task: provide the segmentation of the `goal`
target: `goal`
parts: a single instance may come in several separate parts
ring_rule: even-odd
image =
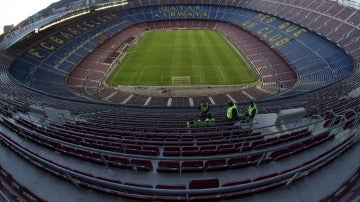
[[[172,78],[172,85],[175,86],[179,86],[190,85],[190,76],[175,76],[173,77]]]

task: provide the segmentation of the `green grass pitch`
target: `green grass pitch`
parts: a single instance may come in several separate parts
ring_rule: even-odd
[[[167,86],[198,85],[230,85],[247,84],[257,82],[258,78],[241,56],[233,47],[218,31],[208,30],[165,30],[163,31],[151,31],[144,33],[143,37],[133,46],[119,65],[107,79],[107,83],[113,86],[122,85],[126,85]]]

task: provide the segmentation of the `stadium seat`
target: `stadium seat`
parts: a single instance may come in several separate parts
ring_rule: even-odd
[[[250,165],[251,163],[252,162],[248,161],[248,156],[239,156],[241,157],[236,157],[230,158],[227,160],[227,164],[230,169],[232,169],[244,167]]]
[[[152,162],[150,160],[136,159],[131,159],[130,163],[133,168],[141,171],[152,171],[153,169]]]
[[[200,154],[203,155],[212,155],[217,153],[217,147],[214,145],[210,145],[206,146],[200,146]]]
[[[189,189],[203,189],[214,188],[218,188],[219,186],[219,182],[218,178],[207,178],[203,179],[191,179],[189,183]]]
[[[227,169],[227,165],[225,157],[224,159],[217,159],[209,160],[205,161],[205,166],[204,164],[205,170],[206,171],[212,171],[223,170]]]
[[[158,164],[157,171],[160,172],[180,172],[180,162],[178,161],[159,161]]]
[[[233,144],[221,144],[223,145],[218,145],[217,148],[217,153],[220,154],[232,153],[236,152],[236,149]]]
[[[130,168],[130,160],[128,158],[115,156],[109,155],[104,155],[103,154],[104,158],[108,164],[113,165],[119,167],[126,168]]]
[[[180,148],[181,147],[171,146],[168,146],[164,147],[163,151],[163,155],[166,156],[180,156],[181,153]]]
[[[204,170],[204,165],[203,161],[183,161],[181,164],[181,172],[203,172]]]
[[[199,148],[196,146],[183,146],[181,149],[181,154],[184,156],[188,156],[199,155]]]
[[[144,155],[157,156],[160,154],[159,149],[158,147],[154,146],[143,146],[141,150],[140,149],[140,154]]]

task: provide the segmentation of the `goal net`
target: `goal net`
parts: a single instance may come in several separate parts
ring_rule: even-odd
[[[190,85],[190,76],[176,76],[172,77],[172,85],[177,86]]]

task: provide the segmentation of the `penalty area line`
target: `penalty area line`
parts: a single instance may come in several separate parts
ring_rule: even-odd
[[[224,74],[222,70],[222,66],[221,68],[220,65],[217,65],[217,67],[220,72],[220,74],[222,78],[223,82],[227,81],[225,79],[225,78]]]

